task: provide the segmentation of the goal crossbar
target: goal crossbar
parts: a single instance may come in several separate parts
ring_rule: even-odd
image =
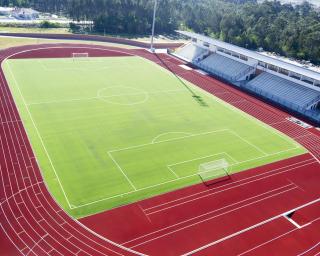
[[[214,184],[221,181],[226,180],[230,178],[229,171],[229,163],[224,159],[219,159],[217,160],[200,164],[199,167],[198,174],[200,178],[205,185],[209,185]]]
[[[89,53],[87,52],[78,52],[76,53],[72,53],[72,58],[76,59],[79,58],[88,58],[89,57]]]

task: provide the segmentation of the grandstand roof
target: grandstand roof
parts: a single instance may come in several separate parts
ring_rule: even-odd
[[[274,65],[281,68],[294,72],[313,79],[318,80],[320,81],[320,73],[289,63],[280,60],[267,56],[260,54],[254,51],[248,50],[244,48],[240,47],[218,40],[202,35],[191,32],[177,30],[177,32],[181,34],[191,38],[195,38],[213,45],[232,51],[251,58]]]

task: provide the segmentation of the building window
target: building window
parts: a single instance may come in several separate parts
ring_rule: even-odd
[[[300,74],[299,74],[292,72],[291,73],[290,77],[294,78],[295,79],[300,80],[300,76],[301,78]]]
[[[243,55],[240,55],[240,59],[245,60],[243,61],[248,61],[248,57]]]
[[[285,69],[281,68],[280,67],[279,72],[282,74],[288,76],[289,75],[289,71]]]
[[[203,46],[208,47],[209,47],[209,43],[205,42],[203,42]]]
[[[258,64],[259,66],[266,67],[266,63],[265,63],[261,61],[259,61]]]
[[[268,69],[272,70],[273,71],[278,72],[278,67],[274,65],[270,64],[268,64]]]
[[[301,80],[306,83],[311,84],[309,85],[313,85],[313,82],[315,82],[311,79],[307,77],[305,77],[303,76]]]

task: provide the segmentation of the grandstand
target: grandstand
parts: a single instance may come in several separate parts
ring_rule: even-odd
[[[216,77],[223,79],[240,88],[254,94],[280,105],[288,110],[301,116],[315,123],[320,124],[320,74],[314,71],[301,67],[270,57],[224,42],[190,32],[178,31],[177,32],[193,40],[184,47],[178,49],[173,55],[191,63],[193,66],[201,69]]]
[[[303,109],[311,109],[316,107],[320,99],[320,91],[315,90],[311,88],[303,86],[294,82],[280,77],[267,72],[264,72],[249,82],[244,85],[244,87],[263,96],[267,98],[272,99],[284,105],[291,106]]]
[[[234,81],[242,80],[243,79],[248,76],[249,73],[255,69],[253,67],[243,63],[224,56],[220,54],[216,53],[217,54],[212,54],[198,63],[198,66],[208,72],[214,74],[223,78],[227,80]]]
[[[177,50],[176,55],[180,58],[189,62],[196,62],[201,59],[208,54],[209,54],[209,51],[198,46],[194,44],[190,43],[185,46],[184,47]]]

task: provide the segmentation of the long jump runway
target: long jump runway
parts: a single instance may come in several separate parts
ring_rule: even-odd
[[[143,253],[153,255],[315,255],[319,255],[320,226],[319,221],[320,214],[319,205],[320,192],[319,135],[312,130],[305,129],[287,121],[288,114],[243,93],[211,77],[205,76],[193,70],[187,71],[179,67],[181,62],[165,54],[153,55],[144,50],[121,50],[122,54],[132,54],[147,58],[179,75],[185,79],[293,138],[308,149],[311,153],[278,162],[233,175],[230,180],[207,187],[200,184],[82,219],[81,223],[68,216],[56,203],[48,191],[42,177],[24,128],[2,72],[0,83],[0,115],[1,119],[0,132],[0,163],[1,167],[0,210],[1,255],[139,255]],[[45,57],[67,57],[77,47],[85,48],[88,52],[92,51],[94,55],[115,56],[116,48],[97,46],[90,50],[92,46],[60,44],[55,46],[49,45],[18,47],[1,52],[1,59],[23,51],[20,58]]]

